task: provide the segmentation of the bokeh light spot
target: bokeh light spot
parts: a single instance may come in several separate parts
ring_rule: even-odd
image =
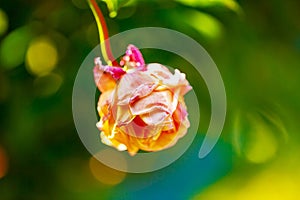
[[[24,26],[13,31],[7,36],[4,38],[1,44],[0,49],[0,60],[1,64],[4,68],[9,69],[16,67],[20,65],[24,62],[26,50],[28,46],[28,44],[31,38],[31,33],[29,27]]]
[[[249,144],[249,145],[246,150],[245,148],[246,153],[246,157],[250,162],[257,163],[263,163],[269,160],[274,157],[277,151],[278,147],[276,140],[272,134],[272,132],[263,124],[256,124],[256,128],[255,126],[252,134],[253,138]]]
[[[57,63],[58,59],[58,55],[56,47],[54,45],[49,38],[45,37],[40,37],[31,42],[26,55],[26,64],[28,71],[36,75],[42,76],[52,71],[55,67]]]
[[[5,151],[0,145],[0,179],[4,177],[6,175],[8,167],[8,159]]]
[[[186,18],[185,17],[187,23],[200,33],[206,37],[210,39],[215,39],[219,38],[222,32],[222,24],[215,18],[214,17],[207,14],[200,12],[195,11],[191,12],[188,12]],[[200,21],[202,25],[200,27],[199,23]]]
[[[288,167],[283,165],[280,163],[276,163],[276,164],[253,176],[241,178],[241,174],[232,175],[225,178],[214,184],[205,190],[194,196],[193,200],[206,199],[239,200],[283,200],[293,200],[298,199],[300,194],[298,181],[300,176],[299,177],[299,173],[298,166],[293,165]]]
[[[94,177],[99,181],[104,184],[110,185],[114,185],[118,184],[123,181],[126,175],[126,173],[111,168],[103,164],[94,157],[93,156],[90,160],[89,165],[90,165],[90,169]],[[119,153],[114,150],[109,150],[111,149],[107,150],[104,150],[99,152],[96,156],[109,156],[109,159],[114,160],[118,162],[123,162],[125,165],[126,161]]]
[[[6,14],[3,10],[0,9],[0,36],[2,35],[7,31],[8,27],[8,18]]]
[[[284,126],[281,122],[278,116],[274,115],[273,113],[260,110],[256,112],[254,111],[237,114],[235,121],[233,133],[233,144],[235,149],[240,156],[244,156],[249,162],[256,163],[264,163],[269,161],[276,156],[280,146],[280,141],[285,141],[287,136]]]
[[[279,200],[283,199],[288,200],[298,199],[300,194],[298,185],[295,178],[291,178],[289,173],[281,169],[269,169],[256,176],[244,187],[238,192],[240,199],[250,200],[255,199],[266,199]]]
[[[38,96],[49,96],[55,94],[59,89],[63,81],[62,77],[60,75],[52,73],[50,73],[48,74],[43,76],[37,77],[35,81],[34,82],[35,89]]]
[[[186,12],[184,11],[179,13],[177,12],[170,12],[172,13],[171,17],[177,19],[177,20],[180,25],[182,24],[193,29],[199,33],[201,35],[207,39],[213,40],[216,39],[220,38],[223,32],[223,27],[221,23],[214,17],[212,15],[197,11],[190,11]],[[201,22],[201,25],[199,25],[199,22]]]

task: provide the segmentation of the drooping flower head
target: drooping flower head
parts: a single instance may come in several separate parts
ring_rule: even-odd
[[[175,145],[178,140],[186,134],[187,130],[190,125],[187,116],[186,106],[183,97],[191,88],[183,73],[176,69],[173,75],[165,66],[157,63],[145,64],[142,54],[134,45],[129,45],[119,64],[114,59],[110,50],[110,46],[108,38],[108,33],[103,15],[95,0],[88,0],[88,2],[97,22],[101,47],[102,55],[108,65],[103,65],[100,58],[95,58],[94,79],[96,84],[101,93],[99,99],[97,108],[100,118],[97,126],[100,131],[101,141],[105,144],[116,148],[121,151],[127,150],[130,155],[135,155],[139,150],[150,151],[159,151]]]
[[[97,109],[100,116],[100,121],[96,124],[100,131],[101,141],[107,145],[112,146],[121,151],[126,150],[133,156],[140,150],[149,151],[158,151],[175,145],[179,138],[185,135],[190,124],[187,115],[186,105],[183,97],[191,88],[184,74],[176,69],[173,75],[164,65],[156,63],[145,64],[142,54],[134,45],[129,45],[125,53],[120,62],[120,66],[108,66],[102,64],[100,58],[95,58],[94,76],[95,82],[101,93],[99,100]]]

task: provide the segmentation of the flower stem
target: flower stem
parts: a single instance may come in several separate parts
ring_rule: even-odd
[[[118,66],[118,64],[116,60],[114,58],[111,51],[109,39],[108,40],[109,36],[105,20],[101,11],[96,1],[97,0],[88,0],[88,3],[92,11],[96,21],[98,29],[100,42],[101,50],[104,60],[106,61],[108,65],[113,66]]]

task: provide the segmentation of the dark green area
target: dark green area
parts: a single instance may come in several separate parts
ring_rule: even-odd
[[[72,109],[72,90],[77,71],[85,57],[98,43],[98,35],[94,18],[86,3],[79,0],[39,1],[1,1],[0,9],[6,13],[9,25],[7,31],[0,36],[0,47],[11,32],[25,26],[31,30],[23,35],[30,40],[40,36],[46,36],[54,43],[58,53],[58,63],[52,72],[63,79],[57,90],[50,87],[54,82],[43,80],[43,85],[37,84],[37,76],[26,69],[25,56],[22,63],[16,66],[7,66],[0,59],[0,148],[5,150],[8,161],[7,174],[0,181],[0,199],[140,199],[145,195],[145,199],[152,197],[149,193],[161,191],[165,200],[168,193],[181,193],[176,197],[188,198],[200,193],[202,189],[217,183],[222,177],[234,174],[250,176],[284,158],[293,163],[299,153],[299,128],[300,95],[299,91],[300,63],[300,1],[241,1],[235,2],[238,8],[229,7],[222,3],[210,4],[190,4],[179,1],[134,1],[119,8],[116,18],[108,18],[109,11],[104,1],[99,3],[107,22],[108,28],[111,35],[133,28],[155,26],[173,29],[188,35],[200,43],[212,57],[217,65],[224,81],[228,102],[227,117],[221,140],[213,154],[204,161],[198,162],[188,157],[180,159],[162,172],[157,172],[155,181],[147,181],[151,175],[128,174],[125,180],[130,186],[123,184],[116,186],[108,186],[97,181],[88,170],[90,155],[80,141],[73,122]],[[160,62],[185,72],[199,99],[201,119],[197,144],[193,143],[187,156],[194,156],[196,160],[198,148],[207,129],[210,117],[210,97],[203,79],[195,75],[195,71],[186,60],[170,53],[157,50],[143,50],[145,61]],[[206,174],[196,173],[194,178],[191,170],[203,170]],[[14,48],[12,53],[4,55],[14,59],[14,52],[19,48]],[[277,151],[269,158],[268,150],[273,148]],[[261,149],[259,156],[251,151],[256,148]],[[181,192],[179,181],[184,181],[185,187]],[[145,185],[139,187],[138,180],[142,180]],[[187,176],[183,176],[185,169],[190,170]],[[249,155],[257,159],[255,165]],[[203,182],[197,181],[199,176],[203,176]],[[174,184],[175,189],[167,187],[168,184]]]

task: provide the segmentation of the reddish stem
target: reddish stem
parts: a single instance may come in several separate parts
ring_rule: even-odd
[[[100,42],[104,42],[105,49],[107,56],[109,60],[110,61],[111,61],[113,66],[119,66],[117,61],[115,59],[112,54],[109,40],[109,36],[105,20],[101,10],[98,5],[96,1],[97,0],[90,0],[91,3],[95,10],[97,16],[94,17],[98,17],[100,22],[101,27],[97,27],[102,30],[104,38],[104,41],[100,41]],[[100,32],[99,34],[101,34]]]

